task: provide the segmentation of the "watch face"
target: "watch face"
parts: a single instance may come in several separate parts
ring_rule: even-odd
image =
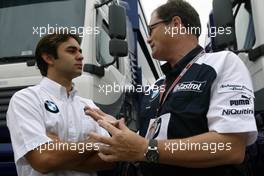
[[[150,162],[152,162],[157,163],[159,160],[159,155],[157,151],[155,150],[149,150],[146,154],[146,159]]]

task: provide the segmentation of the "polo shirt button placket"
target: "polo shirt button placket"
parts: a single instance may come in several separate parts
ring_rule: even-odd
[[[67,113],[68,111],[67,115],[69,116],[67,116],[69,124],[69,138],[72,140],[74,140],[76,137],[77,130],[74,125],[73,119],[74,119],[72,112],[73,112],[73,108],[71,103],[71,99],[68,98],[67,101]]]

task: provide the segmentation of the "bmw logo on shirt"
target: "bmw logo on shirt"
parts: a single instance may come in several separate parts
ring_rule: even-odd
[[[46,100],[44,104],[45,105],[45,109],[53,113],[58,113],[59,111],[58,107],[57,106],[54,102],[47,100]]]

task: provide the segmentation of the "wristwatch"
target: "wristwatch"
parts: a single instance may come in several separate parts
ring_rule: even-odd
[[[158,143],[157,140],[153,139],[151,139],[150,138],[149,143],[146,153],[144,154],[147,161],[151,163],[158,163],[159,161]]]

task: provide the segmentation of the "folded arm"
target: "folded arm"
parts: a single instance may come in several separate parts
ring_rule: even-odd
[[[90,172],[100,170],[108,169],[112,167],[114,163],[107,163],[102,160],[98,157],[97,152],[99,146],[95,143],[91,142],[79,143],[72,143],[59,141],[53,134],[53,136],[49,135],[54,141],[51,143],[44,144],[29,152],[25,156],[27,160],[31,165],[34,169],[44,174],[56,171],[65,170],[72,170],[82,172]],[[77,146],[82,146],[80,150],[75,150]],[[93,148],[90,147],[93,146]]]

